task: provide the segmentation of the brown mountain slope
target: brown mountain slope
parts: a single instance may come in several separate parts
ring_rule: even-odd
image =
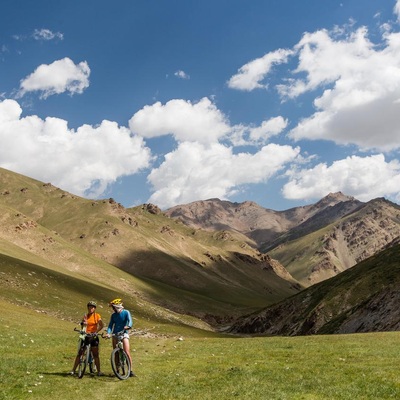
[[[314,204],[279,212],[265,209],[254,203],[248,202],[239,204],[213,199],[175,207],[167,210],[167,214],[182,221],[186,224],[211,230],[220,227],[240,232],[255,241],[261,252],[266,252],[274,259],[278,260],[296,280],[300,281],[306,287],[336,275],[381,250],[400,235],[400,220],[399,206],[384,199],[378,199],[365,203],[339,193],[330,194]]]
[[[294,208],[284,211],[276,211],[264,208],[253,202],[234,203],[217,199],[211,199],[203,201],[198,201],[184,205],[175,206],[165,211],[165,214],[172,218],[180,220],[185,224],[196,229],[215,230],[227,229],[237,231],[247,236],[256,242],[258,248],[263,251],[280,236],[305,223],[312,218],[326,210],[331,209],[334,205],[348,203],[347,209],[342,211],[341,215],[354,209],[361,203],[351,197],[346,196],[339,192],[327,196],[315,204]],[[339,214],[335,214],[332,218],[336,219]]]
[[[0,252],[15,257],[22,256],[27,261],[41,260],[59,266],[64,271],[72,271],[90,279],[112,281],[109,275],[113,265],[140,279],[141,284],[133,290],[157,303],[183,313],[189,312],[200,317],[210,313],[219,316],[239,314],[266,304],[271,304],[297,292],[300,287],[290,275],[277,274],[273,268],[266,268],[266,259],[249,244],[251,240],[237,232],[210,232],[197,231],[167,217],[155,206],[147,205],[126,209],[111,199],[95,201],[87,200],[70,194],[51,185],[0,169]],[[32,259],[27,260],[27,253]]]
[[[300,335],[334,333],[347,333],[400,330],[400,245],[397,244],[335,277],[315,285],[280,303],[267,308],[261,312],[241,318],[230,328],[230,332],[248,334],[285,335]]]
[[[323,228],[294,240],[281,244],[269,252],[272,257],[280,261],[294,277],[306,286],[316,283],[336,275],[384,249],[394,240],[400,236],[400,206],[383,199],[375,199],[360,206],[350,213]]]

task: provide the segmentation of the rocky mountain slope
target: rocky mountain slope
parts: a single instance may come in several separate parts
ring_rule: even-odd
[[[280,244],[269,252],[272,258],[278,259],[294,277],[307,286],[314,284],[342,272],[391,245],[400,235],[400,206],[380,198],[364,204],[345,216],[339,218],[325,227],[297,239]]]
[[[400,329],[400,245],[397,244],[367,259],[350,269],[335,277],[315,285],[280,303],[267,308],[261,312],[241,318],[230,328],[230,332],[245,334],[286,335],[304,335],[315,334],[390,331]]]
[[[170,217],[181,221],[188,226],[198,229],[213,231],[222,229],[240,232],[255,241],[257,246],[261,250],[265,250],[280,237],[297,228],[301,237],[311,229],[306,223],[315,217],[313,224],[326,225],[334,219],[357,208],[361,203],[353,198],[340,193],[330,194],[315,204],[290,209],[283,211],[276,211],[264,208],[253,202],[234,203],[217,199],[193,202],[185,205],[179,205],[166,210],[165,214]],[[329,209],[338,204],[346,204],[342,211],[337,210],[333,215],[329,215]],[[321,215],[326,211],[325,218]],[[303,230],[298,228],[303,225]]]
[[[214,199],[178,206],[167,210],[166,214],[181,221],[190,226],[210,230],[220,227],[244,234],[255,241],[260,251],[265,252],[282,264],[293,277],[306,287],[336,275],[372,255],[382,250],[400,236],[400,206],[383,199],[377,199],[364,203],[340,193],[330,194],[315,204],[279,212],[265,209],[254,203],[246,202],[240,204]]]
[[[0,168],[0,254],[50,268],[66,274],[75,274],[103,285],[123,288],[132,295],[177,312],[195,315],[211,322],[274,303],[298,292],[301,286],[275,262],[257,251],[249,238],[237,232],[207,232],[190,228],[162,214],[157,206],[148,204],[129,209],[123,207],[112,199],[94,201],[80,198],[51,185]],[[135,278],[128,283],[121,278],[115,279],[112,272],[115,267]]]

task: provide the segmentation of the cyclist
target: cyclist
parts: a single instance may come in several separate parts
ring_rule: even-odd
[[[105,326],[101,318],[100,314],[96,313],[97,302],[93,301],[88,301],[87,306],[88,311],[83,317],[81,324],[81,329],[85,331],[86,333],[95,334],[94,336],[89,336],[85,338],[85,345],[91,340],[91,348],[98,376],[102,376],[103,374],[100,369],[99,346],[99,338],[96,334]],[[76,357],[73,368],[70,374],[74,375],[79,362],[80,355],[83,348],[81,345]]]
[[[111,337],[112,334],[124,331],[123,343],[123,347],[130,361],[131,366],[132,368],[132,358],[130,352],[130,348],[129,335],[128,330],[132,328],[133,322],[130,312],[124,308],[123,303],[121,299],[118,298],[111,301],[109,305],[114,311],[111,316],[110,321],[108,325],[107,332],[108,337]],[[117,339],[113,336],[113,348],[115,348],[117,343]],[[136,376],[131,369],[130,377],[134,377]]]

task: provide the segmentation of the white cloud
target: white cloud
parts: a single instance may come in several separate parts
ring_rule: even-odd
[[[231,129],[223,113],[207,98],[203,98],[199,102],[195,103],[179,99],[171,100],[164,105],[159,102],[145,107],[137,112],[129,121],[129,126],[132,131],[146,138],[151,138],[165,135],[172,134],[177,141],[195,141],[203,143],[215,142],[227,135]]]
[[[33,35],[32,35],[35,40],[43,40],[47,41],[55,39],[63,40],[63,34],[59,32],[52,32],[51,30],[47,29],[35,29]]]
[[[368,157],[362,157],[354,156],[333,162],[331,167],[324,163],[319,164],[311,169],[305,169],[298,171],[293,171],[289,174],[290,178],[289,182],[283,187],[283,195],[289,199],[317,199],[323,197],[331,192],[341,191],[362,201],[368,201],[374,198],[383,196],[400,200],[400,163],[396,160],[386,162],[382,153]]]
[[[123,176],[134,174],[140,170],[149,166],[151,159],[150,150],[145,146],[142,138],[135,136],[125,127],[119,127],[117,123],[104,120],[99,126],[82,125],[76,131],[68,129],[66,120],[48,117],[44,121],[35,115],[21,118],[22,109],[16,101],[8,99],[0,102],[0,166],[46,182],[50,182],[59,187],[78,195],[93,197],[99,196],[106,190],[107,186]]]
[[[87,62],[80,62],[76,66],[70,58],[63,58],[65,59],[58,60],[49,65],[43,64],[38,67],[34,72],[21,81],[20,85],[20,89],[17,97],[21,97],[29,92],[39,91],[42,92],[41,98],[46,98],[51,95],[67,92],[71,94],[80,93],[89,86],[89,81],[90,69]]]
[[[164,105],[158,102],[139,111],[130,119],[129,124],[131,131],[148,138],[171,134],[178,143],[177,149],[165,155],[162,164],[157,168],[152,170],[148,177],[148,182],[152,185],[153,193],[149,200],[164,209],[177,204],[213,197],[227,198],[233,195],[242,185],[249,184],[264,183],[290,162],[298,161],[300,149],[289,146],[282,146],[271,144],[264,146],[253,154],[249,153],[235,154],[234,146],[249,145],[258,146],[267,142],[269,138],[280,133],[287,126],[287,120],[279,116],[263,122],[259,127],[252,127],[241,125],[231,126],[222,112],[206,97],[195,103],[179,99],[169,101]],[[231,142],[232,147],[221,144]]]
[[[283,99],[287,100],[294,99],[307,92],[316,92],[314,103],[316,112],[300,121],[288,134],[293,140],[330,140],[342,145],[355,144],[362,150],[371,150],[388,151],[400,148],[398,118],[400,111],[400,32],[392,32],[388,27],[382,30],[382,43],[374,44],[369,40],[367,28],[354,29],[354,21],[343,28],[335,27],[332,31],[322,30],[305,34],[296,46],[291,50],[272,52],[243,66],[238,74],[229,81],[231,87],[252,90],[262,86],[261,81],[269,71],[272,64],[284,63],[288,61],[288,56],[297,61],[297,67],[292,71],[287,71],[288,75],[276,88]],[[400,14],[400,0],[395,5],[396,12]]]
[[[265,142],[273,136],[278,134],[282,132],[287,126],[288,120],[283,118],[282,116],[278,116],[270,119],[266,121],[263,121],[261,125],[257,127],[249,129],[249,137],[251,141],[258,142],[260,141]]]
[[[400,21],[400,0],[396,0],[396,3],[394,7],[394,13],[397,17],[397,20]]]
[[[233,154],[232,148],[217,143],[207,146],[200,143],[182,142],[175,151],[166,155],[165,160],[160,167],[151,172],[148,179],[154,188],[154,192],[149,200],[163,208],[167,208],[177,204],[182,204],[197,200],[215,197],[224,199],[234,194],[240,185],[265,182],[280,170],[285,168],[286,164],[292,162],[298,157],[300,150],[289,146],[281,146],[273,144],[265,146],[258,152],[254,154],[245,153]]]
[[[274,65],[276,65],[287,62],[288,58],[292,53],[292,50],[281,49],[276,50],[276,51],[268,53],[261,58],[256,59],[244,65],[239,69],[238,73],[230,78],[228,82],[228,86],[233,89],[248,91],[251,91],[258,88],[266,88],[267,85],[261,83],[266,76],[270,71]]]
[[[299,64],[296,71],[306,73],[308,79],[295,81],[291,86],[281,87],[281,91],[290,97],[296,97],[302,93],[330,83],[332,87],[324,90],[323,94],[313,101],[318,111],[302,121],[289,133],[294,140],[307,139],[328,139],[340,144],[355,144],[362,149],[379,149],[385,151],[400,148],[398,121],[400,110],[400,33],[386,33],[385,38],[385,48],[375,47],[367,38],[368,31],[363,27],[344,40],[334,40],[325,31],[305,35],[299,45]]]
[[[190,76],[188,74],[181,70],[179,70],[175,72],[174,75],[179,78],[184,79],[190,79]]]

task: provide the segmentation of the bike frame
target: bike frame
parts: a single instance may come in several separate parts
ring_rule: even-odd
[[[87,366],[88,364],[92,373],[94,368],[90,364],[93,363],[93,357],[91,349],[91,341],[86,342],[86,337],[94,337],[94,334],[89,334],[82,330],[75,329],[73,330],[79,332],[79,340],[78,353],[80,357],[78,367],[78,378],[81,379],[85,372]]]

